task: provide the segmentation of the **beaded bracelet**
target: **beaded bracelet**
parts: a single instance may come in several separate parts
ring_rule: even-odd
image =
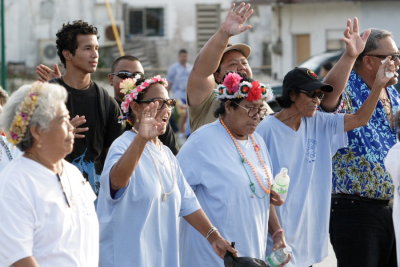
[[[211,235],[212,234],[217,231],[219,230],[217,228],[213,226],[214,227],[211,227],[209,231],[207,233],[205,238],[208,240],[208,239]]]
[[[272,235],[272,239],[274,239],[279,233],[283,233],[285,231],[281,228],[279,228],[279,229],[275,231]]]

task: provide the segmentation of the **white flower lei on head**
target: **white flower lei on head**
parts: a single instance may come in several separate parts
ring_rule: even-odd
[[[137,86],[135,85],[137,80],[135,79],[126,79],[121,82],[120,87],[121,88],[121,92],[125,94],[124,99],[124,100],[121,104],[121,108],[124,113],[127,113],[129,110],[129,104],[133,101],[137,99],[138,94],[144,90],[148,89],[152,84],[159,83],[165,87],[167,87],[168,83],[166,79],[161,77],[160,75],[157,75],[147,79],[139,85]]]

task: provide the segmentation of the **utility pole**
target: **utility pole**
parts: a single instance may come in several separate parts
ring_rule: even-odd
[[[4,0],[0,0],[1,1],[0,5],[1,27],[0,29],[1,33],[1,78],[1,84],[4,89],[7,90],[7,81],[6,77],[7,73],[6,67],[6,63],[5,48],[6,50],[5,43],[5,15],[4,4]]]

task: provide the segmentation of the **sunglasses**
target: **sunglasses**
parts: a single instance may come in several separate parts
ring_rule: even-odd
[[[156,103],[157,101],[158,105],[158,110],[163,110],[161,109],[167,108],[170,110],[171,110],[175,107],[176,103],[176,100],[174,99],[169,99],[155,98],[151,98],[153,99],[143,100],[136,100],[137,103],[141,103],[145,104]]]
[[[134,72],[134,73],[127,71],[120,71],[116,73],[112,73],[110,74],[119,77],[121,79],[125,79],[132,78],[132,79],[136,77],[136,79],[140,78],[144,78],[144,74],[140,72]]]
[[[382,55],[368,55],[366,56],[378,57],[376,58],[384,59],[388,57],[389,56],[391,56],[391,60],[396,61],[398,59],[400,59],[400,54],[398,53],[394,53],[396,54]]]
[[[322,100],[324,97],[324,93],[320,91],[309,91],[299,90],[299,92],[304,94],[308,97],[313,99],[315,98],[319,98],[317,99]]]

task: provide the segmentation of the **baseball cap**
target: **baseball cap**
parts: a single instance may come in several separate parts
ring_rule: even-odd
[[[318,75],[311,70],[306,68],[301,68],[297,67],[289,72],[285,75],[283,82],[283,94],[287,94],[290,89],[294,89],[306,91],[313,91],[317,89],[321,89],[322,91],[329,92],[333,91],[333,87],[330,85],[322,82],[318,79]]]
[[[249,57],[251,53],[251,49],[248,45],[240,43],[239,43],[231,45],[229,43],[228,45],[225,49],[223,53],[224,54],[230,51],[235,50],[239,51],[240,52],[247,58]]]

